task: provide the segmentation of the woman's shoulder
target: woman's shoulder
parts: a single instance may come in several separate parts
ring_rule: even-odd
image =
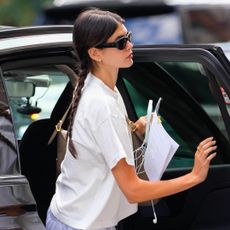
[[[81,100],[84,101],[85,104],[91,104],[92,106],[95,105],[100,106],[104,106],[106,103],[107,99],[103,92],[103,90],[98,87],[86,87],[83,92],[82,95]]]

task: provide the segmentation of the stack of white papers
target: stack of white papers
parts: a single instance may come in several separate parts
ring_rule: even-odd
[[[147,137],[147,147],[144,153],[144,169],[150,181],[151,180],[159,180],[166,169],[170,161],[177,150],[179,146],[170,136],[164,128],[158,116],[158,112],[160,104],[161,98],[160,98],[155,108],[153,117],[151,122],[147,123],[146,129]],[[147,120],[148,121],[149,114],[151,110],[152,105],[151,104],[152,102],[150,101],[148,109]]]

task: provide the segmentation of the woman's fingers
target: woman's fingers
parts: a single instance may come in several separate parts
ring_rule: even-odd
[[[142,134],[146,133],[145,132],[146,126],[146,116],[142,116],[134,123],[138,131]]]
[[[208,143],[211,143],[209,142],[213,140],[213,137],[209,137],[205,139],[201,142],[200,143],[197,148],[197,150],[202,150],[200,149]]]
[[[202,156],[207,157],[209,154],[217,149],[216,142],[211,136],[210,138],[208,138],[203,141],[199,144],[197,148],[197,152],[195,152],[199,155],[204,155]]]
[[[197,146],[197,150],[195,154],[195,160],[193,170],[192,170],[195,176],[196,175],[199,181],[200,182],[204,181],[207,176],[208,171],[211,160],[216,156],[216,148],[217,150],[216,141],[212,138],[214,137],[209,137],[204,140]]]
[[[207,157],[207,159],[210,163],[212,159],[216,156],[216,152],[215,152],[211,154]]]
[[[199,150],[198,153],[204,155],[204,156],[208,156],[209,154],[217,149],[217,146],[215,145],[216,143],[216,141],[212,141],[208,143]]]

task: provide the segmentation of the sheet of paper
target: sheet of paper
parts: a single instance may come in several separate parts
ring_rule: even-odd
[[[166,131],[162,125],[158,118],[157,113],[155,113],[150,127],[149,135],[148,139],[147,146],[144,156],[144,168],[149,180],[159,180],[179,146],[170,136]]]

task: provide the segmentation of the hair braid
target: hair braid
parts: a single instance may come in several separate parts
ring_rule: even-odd
[[[85,80],[89,71],[89,66],[90,66],[87,60],[86,60],[82,62],[79,76],[79,80],[76,88],[74,92],[72,102],[71,113],[69,123],[68,133],[69,139],[69,144],[68,146],[69,150],[75,159],[77,156],[77,151],[74,146],[73,144],[72,137],[72,131],[74,120],[75,115],[77,110],[78,105],[81,97],[82,89],[84,86]]]

